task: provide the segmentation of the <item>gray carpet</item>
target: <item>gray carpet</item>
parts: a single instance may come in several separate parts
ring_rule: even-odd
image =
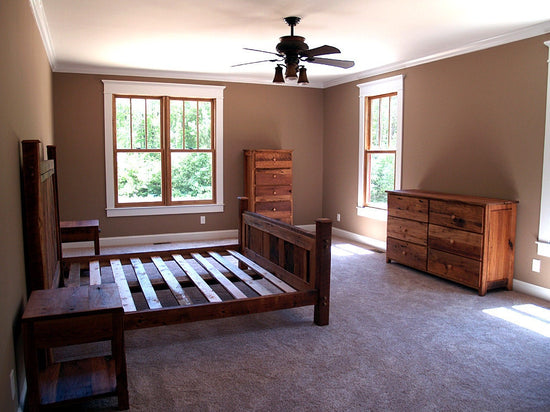
[[[126,332],[126,347],[131,411],[465,411],[550,411],[550,302],[503,290],[489,292],[485,297],[479,297],[475,291],[396,264],[386,264],[384,253],[366,253],[365,249],[357,249],[361,254],[345,251],[345,242],[336,240],[333,245],[330,326],[323,327],[313,326],[313,307],[308,307],[269,313]],[[545,329],[546,336],[486,313],[486,309],[504,308],[517,315],[533,307],[520,305],[536,305],[544,309],[534,322]],[[116,398],[77,405],[79,409],[110,410],[116,407]]]

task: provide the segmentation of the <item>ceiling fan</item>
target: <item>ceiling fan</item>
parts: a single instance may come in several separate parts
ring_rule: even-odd
[[[339,49],[335,47],[326,45],[311,49],[305,42],[305,38],[301,36],[294,36],[294,28],[300,21],[301,17],[290,16],[283,19],[290,26],[291,30],[290,35],[280,37],[280,41],[276,47],[277,52],[273,52],[248,48],[244,48],[247,50],[275,55],[277,58],[270,59],[251,62],[234,65],[231,67],[267,62],[283,62],[276,65],[273,83],[284,83],[284,79],[293,80],[297,79],[299,84],[307,84],[308,82],[305,66],[301,63],[306,62],[320,64],[343,68],[347,69],[354,66],[354,62],[347,60],[341,60],[317,57],[323,55],[340,53]],[[283,68],[287,69],[283,78]]]

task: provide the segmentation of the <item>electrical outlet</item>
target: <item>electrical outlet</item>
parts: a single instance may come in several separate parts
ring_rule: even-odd
[[[533,259],[532,262],[532,271],[535,272],[540,273],[541,267],[541,261],[538,259]]]
[[[10,372],[9,376],[11,387],[11,394],[12,400],[15,400],[16,394],[16,386],[15,371],[13,368]]]
[[[340,222],[341,218],[341,217],[340,213],[337,213],[336,216],[336,221],[339,222]]]
[[[204,224],[206,223],[206,219],[205,216],[200,216],[200,224]]]

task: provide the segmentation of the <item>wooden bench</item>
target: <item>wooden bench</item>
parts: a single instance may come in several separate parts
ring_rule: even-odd
[[[95,254],[100,255],[99,236],[99,222],[96,218],[92,220],[66,221],[60,221],[60,227],[61,241],[64,242],[93,241],[94,245]]]

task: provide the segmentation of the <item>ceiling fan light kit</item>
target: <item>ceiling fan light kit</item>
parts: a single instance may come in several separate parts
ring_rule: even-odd
[[[245,48],[247,50],[277,55],[278,58],[234,65],[233,67],[264,62],[284,62],[276,64],[273,83],[285,83],[285,78],[292,81],[297,80],[297,83],[303,85],[309,83],[304,65],[299,63],[306,62],[320,64],[343,68],[347,69],[354,66],[354,61],[320,58],[316,56],[339,53],[341,51],[335,47],[326,45],[311,49],[305,42],[305,38],[301,36],[294,36],[294,27],[301,21],[300,17],[291,16],[283,19],[291,28],[291,32],[289,36],[282,36],[276,47],[277,53],[261,50]],[[285,71],[284,78],[282,71],[285,66]]]

